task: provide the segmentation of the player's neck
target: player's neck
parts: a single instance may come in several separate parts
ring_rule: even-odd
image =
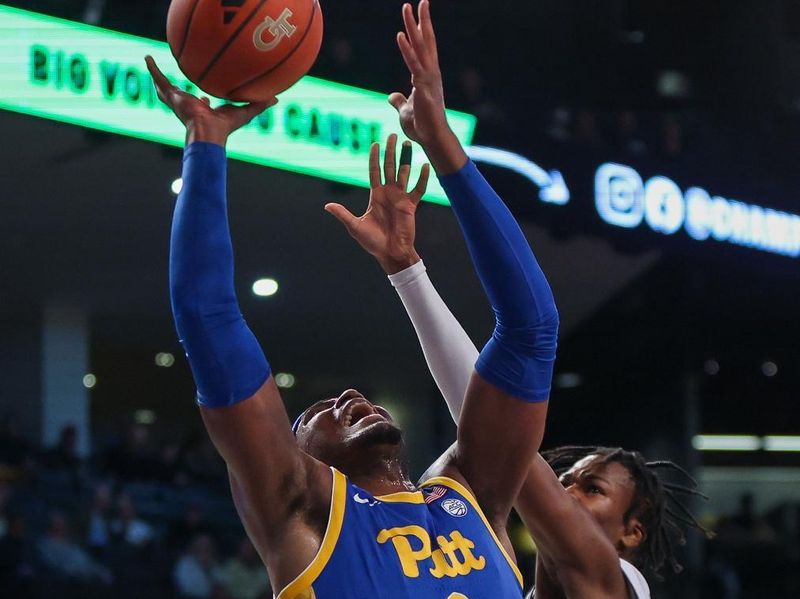
[[[382,459],[372,464],[366,464],[348,473],[351,482],[361,487],[375,496],[407,491],[415,491],[417,487],[409,480],[401,459],[393,457]]]

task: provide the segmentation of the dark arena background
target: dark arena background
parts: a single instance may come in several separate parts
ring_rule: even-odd
[[[680,553],[685,572],[650,581],[654,598],[780,599],[800,596],[800,216],[800,2],[793,0],[536,0],[520,1],[432,0],[448,107],[458,111],[474,158],[521,222],[550,281],[561,312],[561,334],[544,449],[565,444],[622,446],[686,466],[709,499],[691,505],[714,539],[690,532]],[[83,27],[63,33],[11,24],[24,11],[89,25],[164,43],[167,0],[5,0],[0,7],[0,435],[0,597],[261,599],[272,596],[263,568],[247,542],[230,497],[224,464],[209,442],[194,402],[194,385],[171,319],[167,278],[170,225],[180,167],[180,139],[153,136],[140,112],[170,119],[141,79],[147,71],[134,49],[128,64],[103,55],[105,47],[70,48],[101,30]],[[259,123],[264,148],[245,148],[229,165],[230,217],[236,255],[236,285],[243,313],[267,352],[292,419],[311,403],[352,386],[400,416],[415,477],[454,440],[455,428],[430,375],[402,306],[380,269],[323,209],[325,202],[341,202],[355,212],[366,206],[367,190],[343,172],[349,159],[366,172],[366,147],[397,119],[387,103],[384,116],[358,121],[360,94],[408,91],[408,76],[393,39],[400,27],[400,0],[322,1],[326,36],[311,76],[351,86],[352,103],[328,104],[321,98],[286,99]],[[419,207],[417,245],[435,285],[480,348],[492,330],[493,318],[450,209],[435,200]],[[535,544],[520,523],[512,519],[510,529],[527,587],[534,581]],[[269,155],[270,137],[281,133],[285,149]]]

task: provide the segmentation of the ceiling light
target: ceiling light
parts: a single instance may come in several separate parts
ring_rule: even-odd
[[[800,451],[800,436],[787,436],[774,435],[764,437],[764,449],[767,451],[789,451],[793,452]]]
[[[284,388],[286,389],[294,387],[296,380],[295,375],[288,373],[277,373],[274,378],[276,385],[280,388]]]
[[[713,376],[718,374],[720,370],[720,365],[718,361],[713,359],[708,359],[704,364],[704,371],[709,375]]]
[[[154,423],[156,419],[156,415],[154,411],[147,409],[141,409],[134,412],[134,419],[137,424],[149,425]]]
[[[762,443],[760,438],[752,435],[696,435],[692,440],[692,444],[695,449],[702,451],[755,451],[761,449]]]
[[[254,282],[252,286],[252,290],[254,294],[260,297],[268,297],[273,295],[278,292],[279,286],[276,280],[269,278],[263,278],[265,279],[260,279]]]
[[[174,355],[170,353],[166,352],[158,352],[155,357],[155,364],[160,367],[169,368],[174,364],[175,360]]]
[[[583,377],[581,374],[572,372],[563,372],[565,373],[560,373],[555,376],[555,387],[563,389],[576,388],[582,385],[583,381]]]

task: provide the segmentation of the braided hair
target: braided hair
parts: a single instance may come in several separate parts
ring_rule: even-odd
[[[570,469],[575,463],[589,456],[597,456],[597,461],[603,464],[617,462],[627,469],[634,483],[635,488],[630,507],[624,515],[624,522],[634,517],[641,522],[645,535],[636,555],[639,566],[657,576],[667,561],[674,572],[680,572],[682,568],[675,555],[675,544],[685,545],[684,528],[697,529],[709,539],[714,534],[701,525],[684,502],[693,497],[708,498],[697,490],[697,482],[687,471],[670,461],[659,461],[647,462],[640,452],[608,447],[586,446],[564,446],[541,453],[559,477]],[[685,483],[670,482],[664,479],[669,475],[678,475]]]

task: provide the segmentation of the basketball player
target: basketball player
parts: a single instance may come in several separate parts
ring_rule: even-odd
[[[246,529],[265,564],[278,598],[360,599],[371,598],[481,599],[522,597],[522,581],[504,525],[541,441],[555,355],[558,316],[550,288],[515,220],[468,159],[446,120],[440,82],[415,80],[418,90],[403,102],[404,125],[424,147],[453,206],[497,318],[497,332],[482,351],[465,394],[457,442],[429,468],[419,485],[412,484],[404,464],[402,434],[389,413],[352,389],[310,406],[292,428],[262,349],[242,318],[234,291],[232,246],[227,223],[225,188],[225,144],[229,135],[267,107],[266,103],[216,108],[172,86],[149,57],[147,63],[160,97],[187,127],[182,190],[175,209],[170,249],[170,290],[174,319],[197,386],[197,398],[206,428],[227,464],[234,501]],[[382,185],[377,146],[371,147],[369,169],[374,207],[358,220],[336,204],[327,209],[354,227],[382,221],[381,197],[397,187],[392,137]],[[412,194],[415,201],[421,197],[428,181],[426,168]],[[387,247],[387,266],[409,259]],[[407,55],[419,43],[401,34],[401,47]],[[414,30],[408,36],[433,34]]]
[[[649,586],[633,562],[656,573],[666,560],[677,567],[669,536],[679,524],[700,527],[674,494],[695,494],[694,487],[661,482],[656,470],[668,468],[684,472],[669,462],[646,463],[640,454],[619,448],[567,447],[534,457],[515,504],[538,546],[535,598],[540,599],[556,597],[649,599]],[[404,192],[411,158],[402,159],[397,185],[375,197],[369,208],[384,218],[368,220],[367,215],[358,221],[338,210],[351,235],[378,260],[398,292],[418,334],[427,363],[456,423],[460,423],[466,390],[474,366],[480,354],[433,287],[414,248],[414,213],[420,197]],[[412,99],[393,97],[408,137],[420,139],[414,126],[421,99],[442,98],[441,78],[427,0],[420,3],[418,24],[409,5],[403,7],[408,36],[398,40],[415,85]],[[389,253],[407,258],[397,261],[389,261]]]

